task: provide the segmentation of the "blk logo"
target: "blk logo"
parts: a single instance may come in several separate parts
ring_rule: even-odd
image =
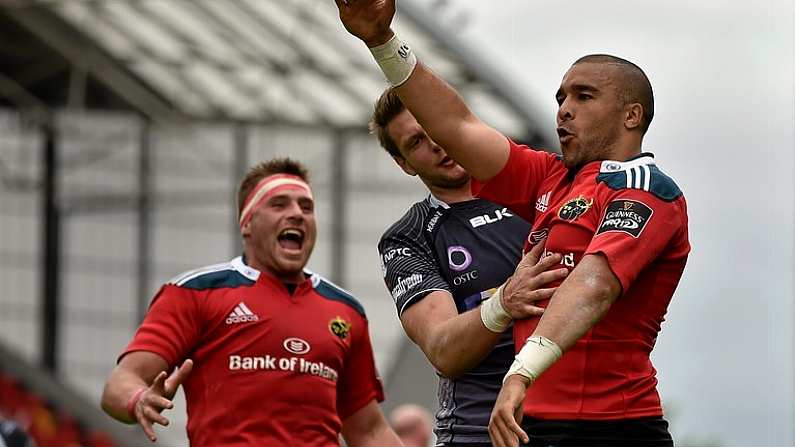
[[[504,218],[508,218],[513,217],[513,214],[506,209],[508,208],[503,208],[500,210],[495,210],[494,215],[489,214],[475,217],[470,219],[470,223],[473,228],[478,228],[477,227],[490,224],[501,220]]]

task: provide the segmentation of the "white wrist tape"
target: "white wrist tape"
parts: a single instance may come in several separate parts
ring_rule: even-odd
[[[505,286],[503,283],[493,295],[482,303],[480,307],[481,320],[486,328],[495,333],[501,333],[509,326],[512,320],[509,314],[504,309],[501,304],[501,295]]]
[[[410,47],[399,39],[394,34],[391,39],[383,44],[369,49],[370,50],[385,76],[392,86],[398,86],[405,82],[410,76],[417,64],[417,59]]]
[[[516,356],[503,381],[512,375],[517,374],[530,379],[531,383],[535,381],[538,377],[542,373],[562,356],[562,351],[554,341],[542,336],[532,336],[527,339],[525,344]]]

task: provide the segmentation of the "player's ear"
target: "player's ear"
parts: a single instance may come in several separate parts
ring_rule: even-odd
[[[625,127],[629,130],[633,130],[639,128],[642,122],[643,116],[643,106],[639,103],[631,103],[624,106],[624,123]]]
[[[392,156],[393,160],[398,164],[405,173],[411,176],[416,176],[417,173],[402,156]]]
[[[244,239],[251,236],[251,224],[252,220],[250,217],[245,224],[241,227],[241,235]]]

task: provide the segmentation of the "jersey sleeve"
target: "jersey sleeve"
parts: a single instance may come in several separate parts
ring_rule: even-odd
[[[398,234],[384,235],[378,245],[386,287],[392,296],[399,316],[410,306],[418,302],[431,292],[437,290],[442,290],[450,292],[450,286],[442,277],[430,247],[421,234],[416,237]]]
[[[684,197],[671,201],[662,200],[651,193],[635,189],[626,189],[610,192],[601,200],[602,206],[601,217],[593,237],[583,255],[601,253],[606,257],[611,269],[621,283],[623,294],[627,291],[640,272],[661,256],[675,256],[686,255],[689,250],[687,239],[687,218]]]
[[[556,155],[536,150],[509,140],[510,148],[509,158],[505,166],[495,177],[484,183],[479,182],[473,179],[471,188],[474,195],[491,201],[506,207],[526,220],[532,223],[534,215],[534,201],[544,180],[547,176],[556,160]]]
[[[367,320],[361,317],[351,329],[352,334],[351,347],[346,357],[344,367],[338,383],[337,396],[337,410],[339,418],[343,421],[373,400],[377,402],[383,402],[384,398],[383,386],[376,368],[370,339]]]
[[[142,323],[136,332],[131,342],[119,358],[119,360],[129,353],[136,351],[147,351],[155,353],[163,357],[171,367],[177,364],[192,350],[201,333],[201,325],[195,298],[186,290],[175,285],[167,284],[162,287],[155,297]]]

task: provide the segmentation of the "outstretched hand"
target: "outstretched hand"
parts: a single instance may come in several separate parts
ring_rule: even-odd
[[[542,257],[544,249],[544,242],[539,242],[525,255],[517,266],[513,276],[508,281],[502,292],[501,299],[502,306],[512,319],[521,319],[543,314],[543,308],[533,305],[537,301],[551,298],[557,287],[542,287],[548,284],[565,278],[569,272],[566,268],[550,269],[561,261],[561,254],[552,254]]]
[[[388,41],[393,35],[390,26],[395,13],[395,0],[335,0],[341,20],[345,28],[353,35],[364,41],[367,46],[372,48]]]
[[[529,443],[529,437],[520,425],[523,417],[523,410],[522,405],[529,382],[529,380],[519,375],[511,375],[505,380],[492,411],[489,424],[489,434],[494,447],[516,447],[519,441]]]
[[[173,404],[172,400],[178,388],[186,379],[192,370],[193,364],[192,360],[188,359],[170,375],[165,371],[161,371],[150,386],[142,393],[135,405],[134,410],[135,419],[141,426],[148,438],[153,442],[157,439],[153,426],[156,423],[166,427],[169,423],[169,420],[161,414],[164,410],[173,408]]]

